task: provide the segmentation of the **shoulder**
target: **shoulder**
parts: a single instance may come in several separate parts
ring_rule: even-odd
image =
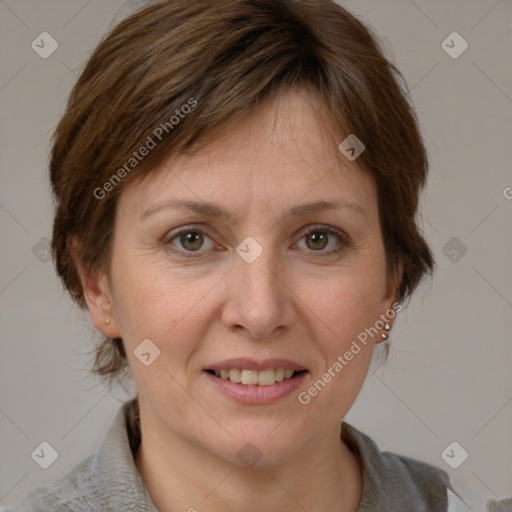
[[[97,451],[78,464],[61,478],[33,490],[19,502],[4,512],[40,512],[44,511],[61,512],[84,512],[113,510],[134,511],[149,510],[153,512],[156,510],[137,471],[133,457],[134,449],[140,441],[140,432],[137,426],[137,404],[135,399],[123,404],[119,409],[110,427],[106,433]]]
[[[448,490],[450,486],[450,481],[447,472],[438,467],[410,457],[389,452],[381,452],[381,463],[378,465],[383,487],[388,495],[385,499],[390,501],[398,497],[405,504],[414,505],[411,510],[446,511],[448,504]]]
[[[73,468],[69,474],[46,484],[38,487],[30,492],[19,502],[9,508],[5,509],[4,512],[45,512],[50,510],[53,512],[78,512],[85,511],[90,512],[91,508],[86,499],[78,487],[80,482],[86,482],[90,473],[93,456],[91,455]]]
[[[428,485],[431,482],[441,483],[446,490],[450,483],[447,472],[438,467],[414,458],[386,451],[387,452],[380,452],[380,457],[379,466],[381,470],[381,476],[385,479],[387,484],[392,485],[405,484],[412,488]]]
[[[381,512],[399,510],[413,510],[417,512],[447,512],[448,502],[448,490],[451,486],[447,472],[438,467],[410,457],[386,451],[381,451],[373,440],[367,435],[343,421],[341,432],[342,438],[350,448],[359,456],[363,470],[363,494],[361,503],[360,512]]]

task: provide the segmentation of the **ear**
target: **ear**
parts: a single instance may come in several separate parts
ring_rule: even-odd
[[[101,270],[96,268],[87,268],[81,257],[82,251],[82,244],[76,237],[70,241],[69,245],[82,285],[84,296],[92,323],[105,337],[112,338],[120,338],[121,336],[118,323],[115,318],[114,306],[110,287],[107,274]]]
[[[396,271],[392,274],[390,273],[387,278],[386,291],[382,301],[382,311],[383,317],[390,328],[383,331],[383,334],[388,335],[393,326],[396,319],[396,313],[402,310],[402,306],[398,304],[398,293],[403,274],[403,262],[400,262]]]

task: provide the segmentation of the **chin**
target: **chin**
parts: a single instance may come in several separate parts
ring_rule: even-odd
[[[227,430],[232,434],[232,438],[223,437],[223,441],[215,444],[216,455],[232,463],[242,467],[260,467],[277,465],[284,462],[288,459],[306,443],[305,431],[297,426],[292,429],[288,426],[281,424],[284,417],[279,419],[266,420],[246,422],[233,422]]]

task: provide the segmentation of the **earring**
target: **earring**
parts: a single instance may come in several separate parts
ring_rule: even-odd
[[[109,324],[110,320],[110,316],[105,322],[107,324]]]
[[[384,328],[387,332],[388,331],[392,328],[391,327],[389,323],[385,323]],[[385,333],[382,333],[382,339],[385,340],[389,337],[389,335]]]

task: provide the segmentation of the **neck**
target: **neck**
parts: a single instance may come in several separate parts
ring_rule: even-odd
[[[160,512],[189,511],[214,512],[239,511],[254,512],[264,510],[285,510],[291,512],[302,512],[306,510],[324,511],[357,512],[362,494],[362,468],[358,458],[341,439],[339,428],[315,444],[280,465],[260,467],[242,467],[208,453],[169,431],[164,432],[147,417],[141,409],[141,427],[142,441],[135,455],[135,464],[153,502]]]

